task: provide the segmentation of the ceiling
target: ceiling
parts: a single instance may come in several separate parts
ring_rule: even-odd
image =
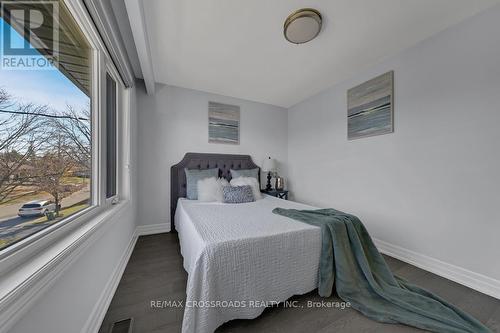
[[[144,29],[151,53],[141,63],[142,68],[149,59],[153,82],[162,83],[287,107],[291,106],[333,85],[351,77],[359,71],[483,10],[494,4],[499,0],[275,0],[148,0],[142,2]],[[317,38],[306,44],[293,46],[283,38],[283,22],[291,12],[302,7],[311,7],[320,11],[323,17],[323,29]],[[134,18],[129,15],[132,27]]]

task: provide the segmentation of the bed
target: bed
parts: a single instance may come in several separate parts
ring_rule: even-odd
[[[188,153],[181,162],[171,168],[172,176],[178,180],[172,183],[172,193],[175,197],[175,205],[172,209],[175,230],[178,232],[184,267],[188,274],[182,333],[199,333],[212,332],[223,323],[233,319],[251,319],[260,315],[266,307],[286,300],[294,295],[306,293],[317,288],[317,278],[320,253],[321,235],[319,228],[295,221],[272,213],[272,209],[277,207],[301,209],[314,209],[309,206],[268,196],[254,202],[241,204],[210,203],[185,199],[185,183],[184,168],[187,164],[201,169],[219,167],[221,175],[230,178],[229,168],[244,169],[257,167],[247,155],[203,154]]]

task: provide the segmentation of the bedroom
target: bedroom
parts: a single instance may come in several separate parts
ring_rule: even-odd
[[[21,111],[36,116],[34,130],[18,141],[20,147],[1,150],[2,176],[17,157],[19,166],[6,177],[9,194],[0,203],[0,332],[296,332],[424,332],[408,325],[408,313],[390,324],[379,303],[369,316],[365,306],[342,291],[342,259],[350,251],[334,249],[348,237],[333,232],[334,276],[329,276],[331,296],[325,297],[321,283],[324,230],[314,225],[321,218],[300,222],[283,209],[313,210],[331,208],[359,217],[372,239],[360,238],[376,280],[386,273],[402,278],[440,297],[455,316],[445,329],[421,313],[415,326],[438,332],[500,332],[500,266],[498,259],[500,160],[496,142],[500,142],[498,97],[500,92],[500,4],[497,0],[261,1],[60,0],[40,2],[44,7],[13,7],[13,1],[2,1],[2,61],[0,87],[0,139]],[[48,41],[61,53],[56,70],[18,68],[23,55],[12,56],[4,47],[13,40],[21,45],[23,34],[12,8],[40,12],[22,19],[61,24],[60,33]],[[63,145],[63,133],[84,121],[92,132],[84,153],[74,155],[71,138]],[[48,151],[69,154],[60,182],[54,187],[53,169],[59,166]],[[25,43],[38,50],[38,61],[52,58],[33,38]],[[32,21],[28,32],[47,44],[48,38]],[[21,217],[31,212],[28,205],[40,204],[41,216]],[[460,326],[455,315],[463,310],[467,328]],[[25,143],[42,148],[31,157]],[[322,211],[336,221],[348,215]],[[249,200],[238,204],[211,201]],[[376,265],[382,257],[389,267]]]

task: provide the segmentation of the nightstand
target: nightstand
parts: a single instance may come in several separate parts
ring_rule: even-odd
[[[288,195],[289,191],[287,190],[276,190],[274,189],[270,191],[262,190],[261,191],[261,192],[269,195],[274,196],[278,198],[288,200]]]

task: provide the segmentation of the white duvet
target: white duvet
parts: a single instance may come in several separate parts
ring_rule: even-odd
[[[266,306],[284,301],[294,295],[307,293],[317,287],[317,283],[321,241],[321,234],[319,228],[271,213],[275,207],[302,209],[314,209],[312,207],[293,202],[266,196],[262,199],[251,203],[237,204],[209,203],[183,199],[179,199],[175,217],[175,225],[179,235],[181,250],[184,260],[184,267],[188,273],[187,294],[182,329],[183,333],[210,333],[223,323],[233,319],[248,319],[255,318],[263,312]]]

